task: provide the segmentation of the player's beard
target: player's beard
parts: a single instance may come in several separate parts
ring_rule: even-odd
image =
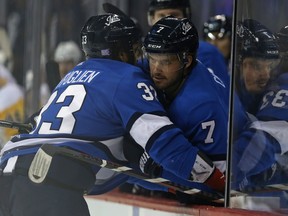
[[[185,73],[185,64],[184,66],[176,71],[174,72],[179,74],[178,75],[175,79],[174,79],[170,81],[170,82],[166,84],[166,88],[161,89],[169,100],[173,100],[174,99],[181,88],[186,79],[187,75]],[[157,88],[157,85],[156,86]]]

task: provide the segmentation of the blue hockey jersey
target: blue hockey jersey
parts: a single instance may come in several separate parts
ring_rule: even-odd
[[[13,137],[4,147],[1,152],[1,166],[5,166],[8,159],[16,155],[34,154],[42,143],[65,146],[99,157],[120,163],[128,164],[123,151],[123,136],[128,134],[158,163],[168,172],[184,181],[189,178],[198,151],[184,136],[180,129],[176,128],[166,115],[165,111],[157,99],[153,84],[147,76],[140,68],[120,62],[104,59],[90,59],[77,66],[64,77],[54,90],[49,100],[40,112],[35,129],[29,134],[23,134]],[[98,194],[113,188],[127,180],[127,176],[108,171],[106,172],[95,168],[97,179],[110,182],[110,186],[105,189],[98,187]],[[208,123],[201,126],[209,132],[203,135],[209,141],[214,138],[214,132],[211,135],[212,125]],[[222,147],[217,147],[217,154],[223,154]],[[208,113],[214,114],[214,107]],[[223,108],[221,115],[227,114]],[[217,105],[216,110],[221,109]]]
[[[233,146],[233,153],[234,187],[239,187],[281,183],[286,182],[287,176],[286,172],[282,172],[287,168],[287,153],[288,149],[287,140],[287,126],[288,114],[287,110],[288,96],[288,73],[284,73],[279,76],[266,90],[258,111],[254,120],[241,134]],[[246,184],[243,186],[243,181]]]
[[[230,82],[230,78],[228,69],[227,65],[223,56],[217,48],[213,45],[207,42],[203,41],[199,41],[199,47],[197,53],[197,59],[203,63],[206,67],[213,71],[215,75],[219,77],[225,84],[227,86],[228,86]]]
[[[182,87],[167,109],[168,115],[172,121],[181,129],[182,129],[185,135],[190,141],[192,145],[196,146],[210,158],[221,171],[225,171],[226,167],[227,138],[228,128],[229,96],[229,89],[220,78],[210,71],[199,61],[192,70]]]

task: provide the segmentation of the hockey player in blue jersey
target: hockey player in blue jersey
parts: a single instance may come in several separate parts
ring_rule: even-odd
[[[267,136],[273,137],[271,143],[274,147],[275,156],[276,164],[274,161],[273,165],[278,168],[277,172],[278,176],[277,175],[271,180],[277,183],[282,182],[286,183],[288,175],[288,165],[287,167],[288,157],[287,132],[288,111],[287,107],[288,101],[288,57],[288,26],[283,26],[277,34],[276,32],[277,42],[279,46],[280,62],[276,72],[275,77],[265,92],[261,105],[258,111],[257,116],[261,123],[254,127],[261,130],[268,134]]]
[[[284,26],[276,35],[279,48],[280,62],[273,80],[265,92],[265,93],[257,113],[257,118],[261,121],[262,125],[256,128],[261,130],[268,134],[272,137],[274,142],[271,142],[274,147],[275,156],[279,175],[279,169],[282,175],[276,176],[275,181],[281,182],[285,182],[287,178],[288,174],[287,169],[287,163],[288,159],[287,152],[288,151],[286,134],[288,117],[287,112],[287,106],[288,100],[287,96],[288,86],[288,65],[287,61],[288,57],[288,26]]]
[[[179,19],[174,17],[165,17],[158,21],[150,30],[144,40],[144,47],[148,58],[150,69],[150,74],[154,82],[162,97],[162,102],[166,109],[171,120],[181,129],[192,144],[202,150],[208,157],[212,159],[215,165],[224,173],[226,166],[227,135],[229,91],[221,79],[211,72],[200,62],[196,59],[196,55],[199,44],[198,39],[198,33],[193,23],[186,18]]]
[[[158,20],[162,18],[170,15],[179,18],[186,18],[191,19],[191,6],[189,0],[150,0],[148,10],[148,22],[149,26],[154,25]],[[199,47],[197,53],[197,58],[217,76],[221,78],[225,85],[229,85],[230,79],[228,68],[225,62],[225,59],[219,50],[213,45],[205,41],[199,40]]]
[[[239,48],[241,62],[243,71],[242,82],[240,92],[243,103],[249,102],[251,106],[246,105],[246,108],[256,116],[250,119],[253,121],[242,132],[233,146],[233,188],[244,190],[252,186],[256,186],[277,183],[281,183],[287,176],[279,166],[278,159],[283,159],[281,155],[286,154],[286,126],[285,101],[285,88],[287,88],[287,76],[281,74],[275,81],[275,66],[279,61],[279,48],[284,46],[278,46],[275,35],[264,26],[255,20],[247,19],[237,25],[237,37]],[[250,97],[255,99],[251,101]]]
[[[79,64],[64,77],[54,90],[50,98],[39,114],[36,126],[29,134],[21,134],[12,138],[1,151],[0,202],[0,208],[7,215],[22,215],[26,216],[43,215],[89,215],[87,205],[83,197],[83,193],[104,193],[129,180],[128,176],[113,171],[79,162],[73,159],[57,155],[53,157],[49,172],[44,183],[40,184],[33,183],[38,180],[33,173],[27,177],[28,171],[35,154],[43,144],[69,148],[91,155],[126,165],[131,162],[126,158],[136,153],[126,146],[124,139],[126,135],[136,143],[138,148],[143,155],[142,160],[136,162],[140,169],[149,173],[153,172],[149,158],[153,159],[157,164],[163,168],[163,172],[177,180],[187,183],[201,184],[217,191],[224,192],[225,186],[225,177],[213,164],[210,160],[187,140],[181,130],[177,128],[169,119],[164,109],[157,99],[156,92],[150,79],[140,68],[133,66],[136,60],[134,55],[138,48],[140,38],[135,25],[131,19],[113,14],[107,14],[92,17],[87,21],[81,31],[82,48],[85,53],[87,60]],[[211,128],[209,124],[204,124],[203,128]],[[42,165],[40,161],[35,161],[36,165]],[[207,139],[212,138],[210,132]]]
[[[273,76],[273,72],[279,62],[279,57],[278,46],[275,40],[275,35],[265,26],[256,20],[250,19],[245,19],[242,24],[237,25],[237,42],[236,40],[237,45],[238,55],[236,64],[236,90],[242,103],[247,111],[248,112],[254,115],[257,111],[260,101],[263,96],[263,93],[269,84]]]

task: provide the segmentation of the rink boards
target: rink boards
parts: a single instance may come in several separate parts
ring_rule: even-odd
[[[275,212],[272,208],[277,208],[276,204],[278,200],[273,200],[269,197],[271,206],[259,206],[261,210],[247,210],[235,208],[230,208],[218,207],[202,205],[193,205],[185,206],[173,200],[155,197],[148,197],[124,193],[119,192],[116,190],[109,193],[103,195],[93,196],[87,196],[86,199],[92,216],[110,216],[114,215],[125,216],[177,216],[181,215],[210,216],[233,216],[241,216],[247,216],[251,215],[256,216],[274,216],[287,215],[287,212]],[[251,202],[251,197],[248,202],[242,198],[238,200],[233,201],[238,203],[239,207],[249,209]],[[245,206],[244,206],[246,202],[250,204]]]

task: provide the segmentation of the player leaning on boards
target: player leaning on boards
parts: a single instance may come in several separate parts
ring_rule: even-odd
[[[232,184],[232,189],[245,190],[250,187],[277,184],[287,183],[287,122],[288,118],[287,111],[287,89],[288,77],[284,67],[287,57],[288,44],[287,40],[288,36],[288,30],[286,33],[282,31],[275,35],[272,31],[258,21],[253,19],[246,19],[237,23],[237,43],[239,52],[238,65],[238,74],[243,79],[238,79],[243,83],[238,90],[242,90],[241,100],[244,102],[249,99],[250,106],[246,106],[255,116],[254,121],[245,128],[233,146],[233,167],[234,173]],[[281,62],[279,66],[279,59]]]
[[[82,216],[89,215],[87,205],[83,197],[84,192],[104,193],[126,181],[130,177],[109,170],[96,167],[68,158],[59,156],[53,157],[47,177],[47,181],[41,184],[36,184],[30,181],[27,175],[28,170],[34,155],[42,144],[47,144],[66,147],[98,157],[129,165],[124,153],[130,151],[124,144],[124,136],[128,135],[136,141],[139,149],[146,155],[150,156],[166,170],[186,182],[201,182],[223,193],[225,185],[223,174],[193,146],[185,138],[180,129],[176,128],[168,118],[165,111],[157,99],[153,85],[149,78],[140,68],[133,66],[136,61],[135,54],[139,48],[140,39],[136,26],[129,18],[111,14],[91,17],[81,30],[82,48],[85,53],[87,60],[77,66],[67,74],[54,90],[47,104],[42,108],[35,128],[32,132],[13,137],[5,146],[1,152],[0,201],[1,212],[5,215],[44,216],[49,215],[58,216]],[[143,170],[150,170],[147,166],[146,161],[141,161]]]
[[[192,144],[206,154],[222,172],[225,172],[226,166],[227,132],[229,100],[227,92],[229,91],[220,78],[207,69],[202,63],[197,60],[196,55],[199,44],[198,33],[193,23],[186,18],[178,19],[172,16],[163,18],[155,24],[153,26],[144,40],[144,45],[150,68],[150,74],[158,90],[163,103],[172,122],[181,129]]]

